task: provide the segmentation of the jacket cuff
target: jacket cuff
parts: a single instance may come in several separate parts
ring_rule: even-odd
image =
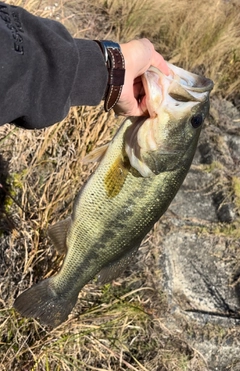
[[[102,53],[99,47],[95,42],[91,40],[79,39],[75,39],[76,48],[77,48],[79,56],[79,61],[75,76],[74,82],[70,96],[71,104],[72,106],[87,105],[93,106],[98,105],[103,98],[107,85],[108,73]]]

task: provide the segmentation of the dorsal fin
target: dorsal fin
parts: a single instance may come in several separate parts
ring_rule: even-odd
[[[106,144],[97,148],[96,148],[84,157],[82,161],[84,163],[82,164],[87,164],[91,162],[100,162],[103,157],[105,154],[109,145],[110,144]]]
[[[67,252],[67,248],[66,241],[67,233],[69,229],[71,222],[71,217],[69,217],[65,219],[56,223],[48,228],[48,234],[54,246],[59,253],[62,254]]]

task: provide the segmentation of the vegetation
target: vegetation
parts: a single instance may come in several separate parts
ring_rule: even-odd
[[[60,267],[62,259],[53,249],[47,237],[47,226],[71,213],[72,203],[76,194],[93,170],[94,165],[88,166],[82,164],[83,157],[93,148],[109,141],[120,122],[113,113],[105,114],[101,106],[92,108],[88,107],[72,108],[65,120],[47,129],[39,131],[26,131],[6,125],[0,129],[1,158],[0,197],[2,205],[0,209],[1,252],[0,257],[0,346],[1,370],[65,371],[70,370],[108,370],[162,371],[205,370],[204,357],[164,326],[160,319],[168,312],[167,303],[161,288],[158,260],[161,235],[157,225],[143,244],[136,267],[126,278],[117,280],[114,284],[99,287],[93,282],[86,286],[80,294],[79,301],[68,321],[54,330],[43,327],[35,320],[22,318],[12,308],[13,301],[19,292],[36,282],[53,274]],[[53,2],[49,0],[17,0],[6,2],[22,6],[39,16],[50,17],[59,20],[77,37],[98,38],[111,38],[122,42],[133,38],[148,37],[167,60],[189,70],[204,74],[215,81],[214,94],[233,100],[239,98],[240,84],[240,45],[239,41],[240,1],[208,0],[87,0]],[[232,191],[239,208],[239,177],[235,176],[232,182]]]

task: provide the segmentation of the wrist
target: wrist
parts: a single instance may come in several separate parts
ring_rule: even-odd
[[[118,102],[121,95],[122,89],[124,84],[125,72],[125,62],[124,57],[122,53],[120,45],[114,42],[106,40],[100,41],[94,40],[99,46],[103,54],[106,66],[108,70],[108,79],[106,91],[104,97],[103,96],[104,102],[104,107],[106,112],[113,108]]]

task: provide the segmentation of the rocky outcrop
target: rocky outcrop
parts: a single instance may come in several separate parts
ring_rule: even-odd
[[[191,169],[184,183],[172,204],[167,214],[168,221],[170,226],[162,241],[163,254],[161,258],[160,266],[163,272],[163,285],[167,293],[171,314],[166,320],[166,325],[174,332],[180,332],[185,340],[195,349],[202,354],[206,362],[206,370],[240,370],[240,240],[240,212],[239,208],[240,186],[240,113],[230,102],[213,99],[210,118],[203,130],[198,149]]]

